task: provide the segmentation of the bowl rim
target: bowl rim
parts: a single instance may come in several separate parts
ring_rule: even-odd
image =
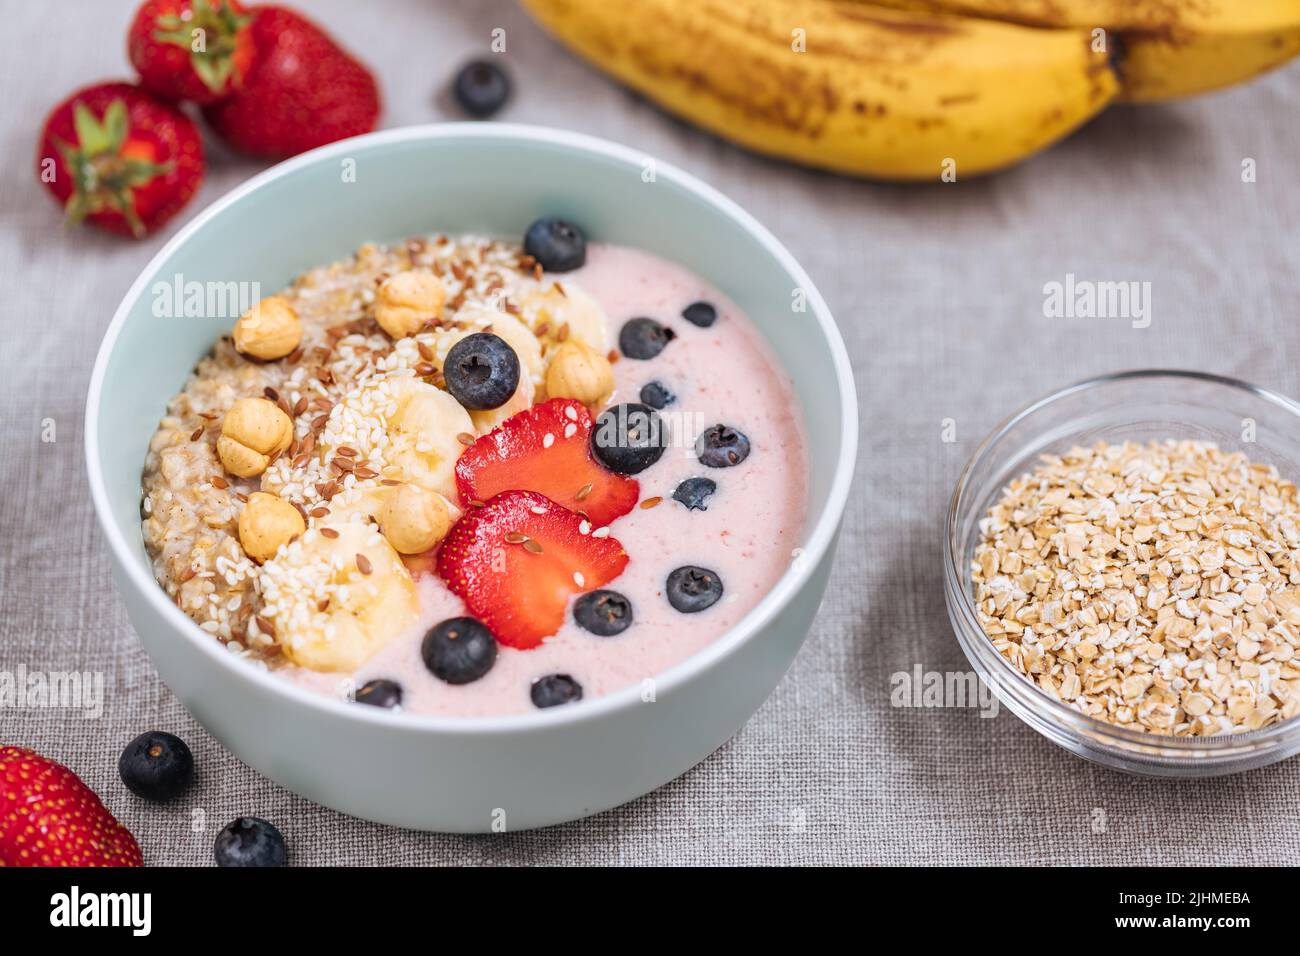
[[[999,440],[1022,421],[1060,400],[1113,383],[1144,379],[1209,384],[1242,391],[1300,417],[1300,403],[1281,394],[1234,377],[1195,370],[1171,368],[1139,368],[1098,375],[1072,383],[1020,407],[994,427],[979,443],[962,469],[949,502],[944,525],[944,563],[945,589],[958,642],[973,665],[995,671],[999,679],[990,685],[996,693],[1002,689],[1060,729],[1085,736],[1092,745],[1123,759],[1135,760],[1135,748],[1145,754],[1147,762],[1166,765],[1185,760],[1193,764],[1215,759],[1230,760],[1240,751],[1270,749],[1279,742],[1275,738],[1300,730],[1300,715],[1253,731],[1177,737],[1127,729],[1085,714],[1054,699],[1016,671],[994,648],[980,625],[968,587],[956,537],[959,517],[973,472]],[[1022,686],[1026,694],[1016,692]]]
[[[595,720],[642,705],[640,686],[635,684],[585,702],[580,706],[492,716],[453,716],[423,715],[365,707],[306,689],[236,657],[171,602],[111,518],[110,498],[100,464],[98,423],[108,363],[132,308],[161,265],[220,213],[268,184],[331,158],[416,140],[482,139],[488,147],[522,141],[557,146],[610,159],[638,169],[650,154],[588,134],[529,124],[452,122],[394,128],[338,141],[285,160],[255,175],[219,197],[185,224],[145,265],[120,302],[99,346],[87,393],[84,446],[91,495],[98,521],[125,579],[122,586],[138,590],[158,616],[187,639],[215,666],[227,670],[231,677],[321,714],[411,733],[432,732],[460,735],[538,732],[565,725]],[[753,638],[802,591],[834,543],[846,505],[857,456],[858,404],[850,360],[842,337],[826,303],[805,270],[773,234],[733,200],[676,165],[656,159],[656,176],[678,187],[725,215],[755,239],[806,293],[806,301],[829,348],[838,387],[841,417],[840,448],[829,491],[813,523],[804,527],[803,561],[794,561],[766,596],[733,627],[691,656],[655,676],[657,696],[668,693],[710,669]]]

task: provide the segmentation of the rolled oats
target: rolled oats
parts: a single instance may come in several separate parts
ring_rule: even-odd
[[[1300,507],[1295,484],[1280,477],[1276,469],[1201,441],[1168,440],[1146,444],[1100,444],[1043,457],[1035,469],[1011,482],[980,523],[981,538],[971,563],[977,613],[986,635],[1011,666],[1051,696],[1082,713],[1130,729],[1174,736],[1199,736],[1255,730],[1300,714]]]

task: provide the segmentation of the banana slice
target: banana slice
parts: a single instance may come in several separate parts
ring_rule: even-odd
[[[485,434],[495,428],[511,416],[530,407],[533,403],[537,392],[537,387],[530,376],[521,374],[519,384],[512,396],[506,403],[494,409],[471,411],[469,415],[474,424],[476,433],[480,435]]]
[[[553,346],[561,341],[571,339],[581,342],[604,356],[609,350],[608,324],[604,311],[596,301],[572,281],[539,286],[522,297],[521,304],[525,318],[548,354]]]
[[[391,377],[363,386],[334,408],[319,445],[331,458],[338,448],[348,446],[386,478],[412,482],[454,501],[456,494],[454,466],[464,447],[457,436],[475,433],[475,425],[466,411],[449,393],[411,377]],[[375,428],[376,417],[382,421],[382,428]]]
[[[263,614],[273,623],[284,656],[297,665],[316,671],[343,672],[355,670],[399,633],[412,627],[418,619],[419,605],[415,584],[396,552],[373,526],[356,519],[329,527],[330,535],[313,528],[262,567],[260,585],[264,601]]]

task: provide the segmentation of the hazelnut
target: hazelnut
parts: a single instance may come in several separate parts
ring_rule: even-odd
[[[241,398],[228,410],[222,425],[222,433],[217,443],[218,455],[227,471],[240,477],[253,477],[262,473],[269,465],[273,457],[287,449],[294,436],[293,422],[285,412],[269,400],[261,398]]]
[[[446,504],[441,495],[415,485],[406,484],[395,488],[384,503],[379,516],[379,523],[383,534],[396,551],[405,554],[418,554],[429,550],[445,536],[451,524],[450,515]]]
[[[375,307],[375,317],[379,325],[395,340],[415,334],[426,322],[440,318],[445,298],[445,290],[438,277],[429,272],[405,271],[391,276],[382,283],[377,292]]]
[[[305,521],[297,509],[276,495],[262,492],[256,492],[250,495],[238,519],[238,532],[241,545],[250,558],[260,564],[273,557],[280,547],[305,531]]]
[[[240,353],[268,361],[285,357],[297,348],[302,338],[302,325],[296,313],[286,300],[279,296],[272,296],[262,300],[240,318],[234,326],[233,335],[235,347]]]
[[[611,396],[615,386],[612,368],[607,358],[579,341],[571,340],[562,343],[552,353],[546,376],[546,391],[549,398],[572,398],[590,406],[603,405]]]

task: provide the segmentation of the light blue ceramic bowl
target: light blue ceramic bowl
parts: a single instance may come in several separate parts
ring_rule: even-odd
[[[129,617],[166,683],[201,723],[239,758],[292,790],[327,806],[368,819],[413,828],[453,831],[530,828],[571,820],[626,802],[680,775],[732,736],[774,689],[805,638],[824,591],[855,462],[858,413],[849,362],[835,323],[810,279],[771,234],[732,202],[680,170],[608,142],[556,130],[499,124],[448,124],[382,132],[328,146],[280,164],[247,182],[195,218],[147,266],[117,310],[99,351],[88,396],[86,444],[91,490]],[[395,240],[440,230],[516,237],[541,214],[560,215],[579,223],[593,240],[637,246],[684,264],[717,286],[752,317],[793,376],[805,414],[811,455],[809,519],[799,558],[767,597],[739,625],[705,650],[660,676],[655,702],[643,702],[637,686],[572,707],[499,718],[446,719],[396,714],[315,695],[235,659],[172,604],[152,578],[140,533],[140,477],[147,444],[169,399],[231,321],[154,317],[154,283],[176,280],[256,282],[269,294],[312,266],[345,257],[366,240]]]

